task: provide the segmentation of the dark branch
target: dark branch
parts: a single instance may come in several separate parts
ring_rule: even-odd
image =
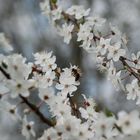
[[[73,101],[69,93],[67,96],[67,97],[69,100],[71,108],[74,114],[74,116],[75,114],[77,118],[79,118],[79,114],[78,116],[79,112],[76,105]]]
[[[8,79],[11,79],[10,75],[0,66],[0,70],[4,76]]]
[[[130,73],[131,74],[136,78],[137,78],[140,83],[140,77],[128,64],[125,60],[126,60],[126,58],[122,56],[118,59],[122,62],[122,65],[123,63],[124,67],[126,67],[126,68]]]
[[[20,95],[20,97],[28,107],[32,109],[42,121],[50,126],[54,126],[55,124],[56,123],[46,118],[39,110],[39,108],[38,108],[33,104],[28,101],[27,98],[24,97]]]

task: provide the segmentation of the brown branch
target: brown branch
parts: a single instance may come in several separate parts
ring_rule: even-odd
[[[50,126],[53,126],[57,123],[54,121],[52,121],[45,117],[42,112],[41,113],[38,107],[37,107],[33,104],[28,101],[27,98],[26,98],[21,95],[19,95],[19,96],[26,105],[32,110],[36,113],[36,114],[42,121],[43,122]],[[11,79],[10,75],[0,66],[0,70],[4,76],[8,79]]]
[[[79,114],[78,116],[79,112],[76,105],[73,101],[69,93],[67,96],[67,97],[69,100],[71,108],[74,114],[74,116],[75,114],[77,118],[79,118]]]
[[[10,75],[0,66],[0,70],[4,76],[8,79],[11,79]]]
[[[28,101],[27,98],[26,98],[21,95],[19,95],[20,97],[28,107],[32,109],[42,121],[50,126],[54,126],[56,123],[46,118],[39,110],[39,108],[38,108],[33,104]]]
[[[68,14],[64,11],[61,12],[61,13],[64,18],[68,21],[70,21],[74,24],[75,24],[78,29],[79,29],[79,24],[78,24],[76,19],[72,16]],[[57,4],[55,4],[57,3],[52,1],[52,0],[50,0],[50,10],[54,10],[58,8]]]
[[[125,68],[126,66],[126,68],[130,73],[131,74],[136,78],[137,78],[140,83],[140,77],[128,64],[125,60],[126,60],[126,58],[122,56],[118,59],[122,62],[122,63]]]
[[[123,133],[122,128],[120,127],[116,124],[114,124],[114,127],[121,133]]]

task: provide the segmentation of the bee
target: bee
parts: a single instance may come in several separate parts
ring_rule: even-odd
[[[78,68],[72,68],[72,74],[75,78],[75,81],[78,81],[80,79],[81,75],[81,70]]]

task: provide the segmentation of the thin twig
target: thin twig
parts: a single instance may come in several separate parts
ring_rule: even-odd
[[[73,111],[74,115],[76,115],[77,119],[79,117],[78,112],[78,110],[75,103],[73,101],[70,95],[68,94],[67,96],[69,99],[70,104]]]
[[[140,76],[130,67],[126,61],[127,59],[125,57],[121,56],[119,59],[122,63],[124,66],[125,68],[126,66],[126,68],[130,73],[131,74],[136,78],[137,78],[140,83]]]
[[[19,95],[20,97],[28,107],[32,109],[42,121],[50,126],[54,126],[55,124],[55,122],[53,122],[45,117],[39,110],[39,108],[38,108],[33,104],[28,101],[27,98],[23,97],[24,96]]]
[[[0,70],[4,76],[8,79],[11,79],[10,75],[0,66]]]

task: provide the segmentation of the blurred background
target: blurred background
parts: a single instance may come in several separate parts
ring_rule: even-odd
[[[71,41],[70,45],[63,44],[63,38],[58,35],[53,27],[49,25],[48,18],[42,15],[40,10],[39,3],[43,0],[0,0],[0,32],[4,32],[9,39],[14,48],[14,52],[23,54],[23,56],[27,57],[29,61],[33,61],[33,53],[46,50],[49,51],[53,51],[53,53],[57,58],[57,63],[60,68],[69,67],[70,63],[74,65],[78,65],[82,72],[81,84],[74,99],[75,100],[79,100],[79,95],[83,94],[87,94],[87,96],[92,96],[96,101],[99,106],[103,109],[107,108],[115,113],[116,113],[120,110],[124,109],[128,111],[135,108],[140,108],[137,106],[135,106],[135,102],[130,101],[128,102],[125,98],[125,94],[121,91],[115,91],[111,83],[107,81],[105,75],[99,72],[96,67],[96,64],[93,63],[92,56],[82,49],[78,47],[79,45],[75,40]],[[84,5],[85,8],[91,8],[91,15],[98,15],[102,17],[107,18],[108,23],[111,23],[118,26],[121,31],[126,34],[129,40],[128,44],[128,48],[129,52],[137,52],[140,48],[139,43],[140,45],[140,0],[76,0],[59,0],[59,4],[65,9],[73,5]],[[10,121],[10,119],[8,123],[8,118],[5,114],[1,113],[0,118],[0,140],[24,140],[25,138],[20,135],[20,131],[18,126],[16,122]]]

